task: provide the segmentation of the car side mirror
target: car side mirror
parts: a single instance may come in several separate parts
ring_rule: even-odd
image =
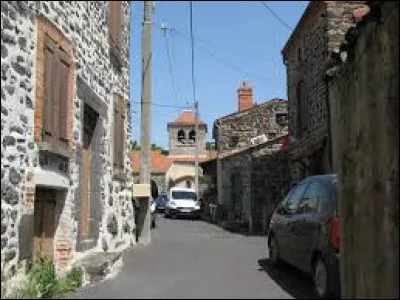
[[[286,211],[283,205],[281,204],[279,204],[276,210],[276,212],[283,215],[286,214]]]

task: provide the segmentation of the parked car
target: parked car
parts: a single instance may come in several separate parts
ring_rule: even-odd
[[[186,188],[175,187],[170,189],[169,196],[169,200],[166,207],[165,212],[165,217],[169,218],[170,217],[188,216],[200,218],[200,204],[197,200],[197,196],[195,190]]]
[[[155,199],[156,209],[157,212],[165,212],[166,204],[167,206],[168,199],[167,195],[160,195]]]
[[[297,184],[291,189],[285,198],[277,207],[271,219],[268,237],[269,259],[275,264],[282,260],[313,276],[315,290],[319,297],[338,296],[340,291],[339,260],[339,248],[340,244],[339,229],[339,220],[337,198],[337,176],[333,174],[308,177]]]

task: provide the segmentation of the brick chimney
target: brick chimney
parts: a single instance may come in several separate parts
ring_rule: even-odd
[[[249,109],[253,106],[253,102],[252,87],[248,85],[249,84],[245,81],[244,81],[237,91],[238,93],[238,109],[239,111],[243,111]]]

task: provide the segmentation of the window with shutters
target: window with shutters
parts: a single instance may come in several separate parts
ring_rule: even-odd
[[[119,67],[121,66],[121,60],[122,36],[122,27],[124,22],[123,18],[122,7],[122,1],[109,1],[109,37],[111,46],[110,48],[112,57]]]
[[[44,96],[43,133],[43,141],[49,142],[62,147],[67,148],[68,144],[67,128],[68,124],[67,116],[68,110],[68,85],[69,59],[66,53],[55,44],[51,39],[47,38],[45,42],[44,69]]]
[[[72,147],[73,109],[74,66],[72,56],[72,48],[70,43],[62,33],[52,24],[47,20],[40,17],[37,22],[38,26],[37,37],[37,44],[36,91],[35,114],[35,130],[34,134],[36,142],[40,142],[39,148],[42,146],[53,152],[66,156],[70,155],[70,151]]]
[[[125,101],[122,97],[118,96],[114,104],[114,115],[113,138],[113,162],[114,170],[120,172],[124,171],[125,148],[126,142],[125,124],[126,116],[126,108]]]
[[[296,129],[297,137],[302,137],[308,127],[308,118],[309,108],[307,90],[304,80],[300,80],[297,85],[296,88]]]

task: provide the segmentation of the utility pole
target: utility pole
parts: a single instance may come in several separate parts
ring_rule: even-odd
[[[151,48],[152,26],[153,1],[144,1],[144,11],[142,35],[142,82],[141,117],[141,155],[139,180],[141,184],[149,184],[151,193],[151,187],[149,167],[150,149],[151,117],[151,63],[152,55]],[[140,198],[140,211],[138,224],[140,224],[138,240],[138,244],[148,244],[150,241],[150,225],[151,221],[150,204],[150,199],[146,197],[147,198]]]
[[[199,197],[199,161],[198,163],[199,157],[198,159],[199,153],[199,142],[200,134],[199,136],[198,108],[198,103],[196,100],[194,103],[195,123],[195,190],[198,197]]]

